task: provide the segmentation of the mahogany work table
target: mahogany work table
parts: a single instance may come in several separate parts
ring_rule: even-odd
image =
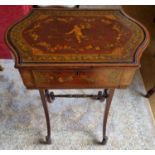
[[[29,15],[12,26],[8,31],[6,37],[7,43],[11,49],[15,58],[15,67],[19,69],[24,85],[29,89],[39,89],[40,94],[46,118],[47,126],[47,135],[44,143],[49,144],[51,143],[51,132],[50,121],[47,103],[53,101],[55,97],[90,97],[102,101],[106,100],[105,111],[103,118],[103,139],[102,144],[105,144],[107,140],[106,133],[106,125],[109,111],[115,88],[125,88],[130,85],[136,70],[140,67],[140,60],[142,53],[149,43],[149,36],[148,32],[144,26],[124,13],[122,10],[78,9],[69,9],[37,8],[33,8]],[[59,94],[55,95],[47,89],[84,89],[86,88],[104,88],[104,91],[99,91],[97,95],[69,94],[63,95]]]

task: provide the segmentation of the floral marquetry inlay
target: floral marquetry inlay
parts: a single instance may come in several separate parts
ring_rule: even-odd
[[[108,11],[110,10],[72,10],[38,9],[34,9],[32,13],[27,17],[23,20],[14,26],[12,28],[9,33],[9,36],[11,43],[18,52],[21,62],[76,62],[133,62],[135,53],[138,47],[143,41],[145,36],[143,31],[141,27],[126,17],[118,10]]]
[[[53,71],[34,70],[33,72],[34,78],[35,78],[37,82],[42,83],[66,83],[70,82],[81,81],[90,83],[94,83],[96,81],[95,77],[91,77],[90,74],[91,73],[87,74],[83,73],[83,72],[78,74],[78,76],[76,72],[72,71],[61,72],[55,71],[51,72]]]

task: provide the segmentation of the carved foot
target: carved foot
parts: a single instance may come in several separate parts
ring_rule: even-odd
[[[107,143],[108,139],[108,137],[106,136],[104,137],[103,138],[103,139],[101,143],[103,145],[105,145]]]
[[[52,142],[51,137],[47,136],[46,135],[46,140],[40,140],[40,143],[43,144],[51,144]]]
[[[46,144],[51,144],[52,142],[51,137],[47,136],[46,137]]]

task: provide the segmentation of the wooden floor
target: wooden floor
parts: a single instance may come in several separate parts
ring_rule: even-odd
[[[144,53],[142,57],[141,66],[141,72],[146,90],[148,90],[154,86],[155,84],[155,6],[123,6],[124,10],[131,16],[138,20],[146,26],[149,31],[151,36],[151,40],[150,44]],[[155,119],[155,92],[149,99],[151,107],[154,117]]]

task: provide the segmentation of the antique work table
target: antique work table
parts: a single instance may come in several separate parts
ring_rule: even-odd
[[[90,97],[104,101],[106,98],[105,112],[103,118],[103,139],[102,144],[105,144],[107,140],[106,133],[106,125],[109,111],[115,88],[125,88],[130,85],[136,70],[140,67],[140,58],[149,41],[149,35],[145,27],[135,20],[126,15],[122,10],[112,10],[64,9],[38,8],[34,8],[28,16],[18,22],[9,29],[6,36],[7,43],[11,49],[15,58],[15,67],[18,68],[24,83],[28,89],[39,89],[39,90],[45,113],[47,125],[47,134],[45,143],[50,144],[51,142],[51,134],[50,121],[47,103],[53,101],[55,97]],[[47,89],[74,89],[97,88],[106,88],[103,92],[99,90],[98,95],[92,95],[90,94],[86,95],[78,94],[55,95]]]

